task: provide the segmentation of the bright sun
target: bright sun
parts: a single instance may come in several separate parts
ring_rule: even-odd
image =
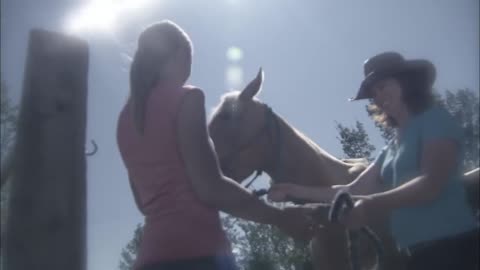
[[[75,33],[87,31],[112,31],[115,25],[115,21],[119,15],[125,16],[132,12],[145,7],[152,0],[118,0],[114,1],[110,0],[90,0],[87,4],[68,18],[65,27],[66,31],[70,33]]]

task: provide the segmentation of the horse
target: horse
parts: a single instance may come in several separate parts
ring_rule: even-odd
[[[221,169],[224,174],[238,182],[242,182],[255,171],[268,173],[273,183],[290,182],[307,186],[326,186],[346,184],[352,181],[365,169],[368,164],[364,159],[352,159],[342,160],[338,159],[324,150],[271,109],[268,105],[260,101],[256,96],[260,92],[263,82],[263,71],[261,68],[256,77],[246,85],[242,91],[231,91],[224,94],[219,104],[213,110],[208,123],[208,130],[216,151]],[[310,248],[313,265],[315,269],[349,269],[349,262],[345,228],[331,224],[325,218],[322,229],[311,241]],[[389,231],[387,217],[381,217],[379,224],[373,224],[372,228],[381,237],[385,250],[385,269],[403,269],[405,260],[404,254],[398,252],[394,241]],[[374,263],[374,254],[372,246],[364,241],[359,244],[362,251],[362,264],[369,270]],[[476,171],[477,180],[470,181],[478,186],[478,171]],[[478,192],[473,192],[477,195],[476,201],[478,206]]]

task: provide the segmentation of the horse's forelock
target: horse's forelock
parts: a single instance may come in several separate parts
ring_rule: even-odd
[[[225,93],[220,97],[220,101],[216,106],[211,109],[210,115],[210,119],[211,119],[216,115],[223,112],[227,111],[230,113],[235,114],[237,111],[238,113],[239,103],[240,102],[239,97],[241,91],[233,90],[235,91],[230,91]],[[250,100],[256,103],[261,103],[261,102],[258,98],[254,97]]]
[[[227,110],[227,108],[232,108],[236,102],[240,93],[240,91],[230,91],[220,96],[220,101],[216,106],[211,109],[210,118],[210,119],[216,115],[217,114],[225,110]]]

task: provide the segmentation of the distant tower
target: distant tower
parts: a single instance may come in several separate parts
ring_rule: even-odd
[[[237,47],[233,46],[228,48],[226,54],[227,60],[227,64],[225,76],[225,80],[227,89],[231,90],[233,89],[238,90],[242,86],[243,80],[243,69],[241,66],[241,61],[243,58],[243,51]]]

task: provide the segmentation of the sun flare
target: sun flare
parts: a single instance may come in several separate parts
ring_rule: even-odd
[[[131,16],[134,12],[146,7],[152,0],[125,0],[121,1],[103,0],[90,0],[86,5],[72,14],[68,17],[65,26],[66,31],[70,33],[75,33],[87,31],[110,31],[114,30],[115,22],[118,17],[122,16]]]

